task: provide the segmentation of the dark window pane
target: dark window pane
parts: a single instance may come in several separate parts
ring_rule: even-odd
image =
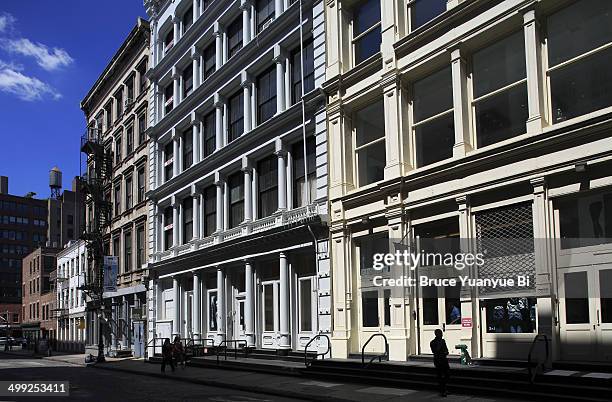
[[[578,197],[560,201],[559,204],[559,211],[561,242],[561,248],[565,249],[569,248],[582,247],[608,243],[612,243],[612,193],[605,194],[585,194]]]
[[[191,130],[186,130],[183,135],[183,169],[187,169],[192,166],[193,162],[193,135]]]
[[[580,272],[566,273],[564,275],[566,306],[565,305],[566,323],[569,324],[577,324],[590,323],[590,318],[588,294],[588,284],[587,271]]]
[[[292,150],[293,171],[295,176],[293,195],[294,199],[293,204],[293,208],[307,205],[309,202],[306,197],[306,185],[310,190],[310,200],[316,199],[316,140],[313,136],[307,138],[306,143],[307,166],[308,172],[307,176],[308,182],[306,184],[306,178],[304,174],[304,155],[303,142],[301,141],[293,145]]]
[[[417,160],[417,166],[420,167],[446,159],[451,158],[453,154],[453,147],[455,142],[454,127],[454,114],[451,112],[428,122],[417,126],[415,129],[416,152]]]
[[[414,83],[413,92],[414,90],[414,121],[418,122],[429,117],[433,116],[453,108],[452,75],[450,66]]]
[[[360,38],[355,42],[355,64],[358,64],[365,60],[376,53],[380,52],[380,47],[382,40],[381,32],[381,28],[379,26],[373,30]]]
[[[551,67],[585,53],[612,41],[612,3],[608,0],[583,0],[575,3],[550,16],[547,21],[548,31],[548,53],[549,63]]]
[[[215,151],[216,143],[216,119],[215,112],[212,112],[204,117],[204,158],[210,155]]]
[[[299,281],[300,287],[300,331],[312,331],[312,284],[311,280],[303,280]]]
[[[257,91],[258,113],[258,123],[260,124],[266,121],[275,115],[277,110],[276,109],[276,70],[274,66],[261,74],[257,79]]]
[[[514,34],[499,41],[475,53],[473,57],[474,93],[474,99],[496,90],[523,79],[526,77],[526,68],[523,31],[519,31]]]
[[[358,162],[359,185],[362,186],[379,181],[384,179],[384,168],[386,164],[385,144],[384,140],[362,149],[357,152]]]
[[[553,121],[555,123],[592,112],[612,105],[612,49],[608,49],[579,61],[550,72]]]
[[[272,284],[266,284],[263,286],[264,290],[264,331],[274,331],[274,289]]]
[[[486,300],[482,301],[482,305],[486,308],[487,333],[534,333],[536,330],[536,298],[519,297],[521,298],[507,298]]]
[[[601,323],[612,323],[612,270],[609,269],[599,271],[599,287],[601,310]]]
[[[229,132],[228,134],[230,142],[236,139],[242,135],[244,131],[244,103],[243,94],[244,93],[240,92],[235,95],[229,99],[228,105],[229,109]]]
[[[243,44],[243,36],[242,17],[238,17],[235,21],[231,23],[227,30],[228,40],[228,49],[229,51],[228,58],[230,58],[238,52],[242,48]]]
[[[384,325],[386,326],[390,326],[391,324],[391,305],[390,303],[391,291],[387,289],[385,290],[384,291],[384,307],[383,305],[384,313]]]
[[[384,108],[382,100],[380,100],[356,112],[354,117],[356,130],[356,146],[359,147],[385,136],[384,113]]]
[[[216,186],[211,186],[206,188],[204,192],[204,225],[205,223],[204,232],[204,236],[210,236],[215,232],[216,228]]]
[[[267,22],[274,19],[275,13],[275,5],[274,7],[275,0],[257,0],[255,6],[256,10],[257,28],[258,33],[263,29]]]
[[[204,67],[203,70],[203,80],[205,80],[209,77],[215,72],[216,68],[216,55],[215,44],[213,43],[204,49],[203,56]]]
[[[381,4],[380,0],[367,0],[355,8],[354,15],[354,36],[356,36],[361,33],[362,33],[377,23],[379,23],[381,19]]]
[[[437,288],[428,286],[421,288],[422,292],[423,310],[423,325],[438,325],[439,323],[438,305]]]
[[[528,117],[527,96],[527,84],[523,83],[506,91],[477,102],[475,110],[476,114],[477,138],[478,147],[482,147],[517,136],[526,132],[526,122]]]
[[[375,327],[379,326],[378,301],[378,291],[363,291],[362,294],[362,327]]]
[[[259,207],[259,217],[262,218],[272,215],[278,208],[278,164],[276,156],[272,156],[259,162],[257,168],[258,175]]]
[[[230,227],[233,228],[238,226],[244,221],[244,182],[243,173],[240,172],[229,177],[228,181],[229,193],[230,209],[229,213]]]
[[[449,286],[444,288],[445,296],[445,321],[447,325],[454,325],[461,324],[461,310],[460,295],[461,285],[459,281],[456,281],[459,283],[455,286]]]
[[[447,10],[447,0],[416,0],[413,5],[412,12],[412,30],[416,29],[421,26],[433,19]]]

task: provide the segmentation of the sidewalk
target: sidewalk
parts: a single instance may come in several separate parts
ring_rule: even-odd
[[[159,364],[146,363],[141,359],[126,359],[90,366],[98,369],[122,371],[127,373],[172,379],[178,381],[218,387],[305,400],[333,402],[348,402],[361,401],[376,402],[380,401],[393,402],[406,401],[408,397],[412,401],[434,401],[438,400],[453,401],[483,401],[483,398],[478,398],[467,395],[451,395],[447,398],[440,398],[436,392],[363,385],[357,384],[345,384],[338,382],[317,381],[304,377],[265,374],[245,371],[191,367],[185,369],[178,367],[174,373],[168,366],[166,373],[162,373]],[[502,399],[487,398],[486,401],[502,401]]]

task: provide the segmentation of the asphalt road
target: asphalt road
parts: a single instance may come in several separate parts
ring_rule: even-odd
[[[194,401],[229,402],[288,402],[297,400],[287,398],[244,392],[229,389],[212,387],[132,374],[102,370],[74,365],[67,363],[42,359],[22,358],[0,354],[0,381],[34,381],[38,380],[57,381],[70,381],[70,396],[50,398],[46,396],[34,397],[0,397],[0,401],[34,401],[41,402],[50,400],[65,401],[138,401],[142,400],[151,401]]]

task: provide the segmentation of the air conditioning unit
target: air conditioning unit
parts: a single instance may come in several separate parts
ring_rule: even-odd
[[[272,23],[274,20],[274,18],[273,18],[269,20],[264,23],[261,29],[262,31],[269,27]]]

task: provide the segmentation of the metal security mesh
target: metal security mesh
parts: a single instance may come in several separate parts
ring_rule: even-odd
[[[527,293],[535,288],[535,264],[533,226],[532,208],[531,204],[518,204],[476,214],[476,242],[478,252],[484,255],[484,265],[479,268],[478,276],[482,279],[499,278],[512,278],[516,279],[520,274],[529,277],[529,286],[518,287],[514,286],[483,286],[479,288],[481,295],[486,295],[504,293]]]

